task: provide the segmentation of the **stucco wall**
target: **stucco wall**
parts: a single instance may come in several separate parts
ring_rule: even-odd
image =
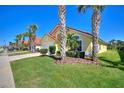
[[[36,44],[36,49],[41,49],[41,46],[37,46]]]
[[[45,35],[42,40],[41,43],[42,48],[49,48],[49,46],[55,45],[55,40],[51,39],[48,35]]]
[[[84,51],[88,53],[92,53],[92,37],[89,35],[85,34],[81,32],[76,31],[73,29],[68,29],[68,30],[67,34],[71,34],[74,33],[76,35],[80,36],[80,40],[82,41],[82,51]],[[49,36],[45,35],[43,38],[41,43],[44,49],[44,45],[45,46],[55,45],[56,47],[56,51],[59,51],[60,49],[60,44],[56,42],[59,42],[57,41],[56,41],[50,38]],[[107,46],[103,43],[100,41],[99,44],[99,48],[100,46],[99,50],[100,48],[99,53],[107,51]],[[59,30],[60,32],[60,30],[61,29],[57,28],[58,31],[55,31],[55,35],[57,38],[58,34],[60,34]],[[65,49],[68,50],[68,48]]]
[[[67,32],[71,34],[71,33],[75,33],[73,34],[80,36],[80,38],[82,42],[82,51],[85,51],[90,52],[91,48],[90,49],[91,38],[86,35],[85,35],[80,32],[78,32],[74,30],[70,30]]]
[[[107,46],[105,45],[100,42],[99,43],[99,53],[101,53],[107,51]]]

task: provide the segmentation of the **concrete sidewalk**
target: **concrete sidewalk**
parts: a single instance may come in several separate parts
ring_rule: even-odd
[[[32,53],[30,54],[25,54],[21,55],[11,56],[8,57],[9,61],[13,61],[25,58],[34,57],[42,55],[39,53]]]
[[[7,51],[6,49],[3,53],[0,53],[0,88],[14,88],[15,86],[15,85],[12,72],[10,64],[10,61],[19,60],[20,59],[32,57],[39,56],[42,54],[38,53],[27,54],[12,56],[8,56]]]
[[[15,85],[12,72],[11,69],[9,59],[7,54],[7,50],[5,50],[3,54],[2,52],[0,55],[0,88],[14,88],[15,86]]]

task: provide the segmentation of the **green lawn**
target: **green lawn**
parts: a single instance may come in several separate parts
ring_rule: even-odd
[[[103,64],[105,64],[116,66],[120,66],[118,65],[122,66],[120,65],[124,64],[124,52],[113,50],[107,50],[109,51],[99,54],[98,56],[101,61],[105,63]]]
[[[13,72],[16,85],[16,87],[40,87],[61,88],[75,87],[74,88],[80,87],[78,88],[86,87],[84,88],[93,87],[97,88],[106,87],[124,87],[124,69],[121,69],[118,67],[113,66],[113,64],[108,62],[119,62],[120,60],[119,54],[115,51],[108,51],[108,52],[100,54],[99,55],[100,59],[104,61],[105,62],[101,62],[105,65],[95,65],[77,64],[68,64],[60,65],[54,64],[55,59],[48,57],[36,57],[19,60],[16,61],[11,63],[11,65]],[[105,61],[106,59],[107,61],[106,63]],[[123,66],[120,67],[124,68]]]
[[[30,54],[32,52],[26,51],[12,51],[14,52],[9,52],[8,55],[10,56],[21,55],[26,54]]]

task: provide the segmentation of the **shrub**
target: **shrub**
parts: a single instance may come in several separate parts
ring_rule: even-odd
[[[76,58],[80,58],[80,51],[75,51],[75,56]]]
[[[122,47],[121,46],[120,51],[124,51],[124,47]]]
[[[46,54],[48,51],[48,49],[40,49],[40,53],[44,55],[46,55]]]
[[[84,58],[85,56],[85,52],[80,52],[80,58]]]
[[[40,49],[38,48],[35,50],[38,52],[40,52]]]
[[[75,52],[73,51],[67,51],[66,54],[67,57],[75,57]]]
[[[24,48],[21,50],[25,51],[29,49],[28,48]]]
[[[60,51],[57,51],[56,54],[57,56],[61,56],[61,55]]]
[[[55,54],[56,47],[54,46],[49,46],[49,50],[50,54]]]
[[[73,57],[80,58],[84,58],[85,54],[85,52],[75,51],[67,51],[66,54],[67,57]]]

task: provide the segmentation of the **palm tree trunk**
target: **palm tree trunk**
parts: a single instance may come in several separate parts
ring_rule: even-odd
[[[32,51],[34,54],[35,50],[35,37],[33,37],[33,41],[32,48],[33,46]]]
[[[60,46],[61,58],[64,59],[66,55],[66,29],[65,18],[65,14],[66,10],[64,5],[59,5],[59,11],[60,25],[61,26],[60,33],[60,38],[61,38],[60,42]]]
[[[19,38],[19,50],[21,50],[21,40]]]
[[[29,39],[29,49],[32,53],[32,40],[30,36]]]
[[[23,36],[22,47],[23,50],[24,48],[24,46],[25,36]]]
[[[31,40],[31,51],[33,54],[33,40]]]
[[[94,11],[92,18],[92,36],[93,34],[92,41],[93,45],[92,50],[92,59],[93,61],[97,61],[97,56],[96,55],[98,52],[98,35],[100,23],[100,15],[98,11]]]
[[[19,50],[19,40],[17,40],[17,47]]]

